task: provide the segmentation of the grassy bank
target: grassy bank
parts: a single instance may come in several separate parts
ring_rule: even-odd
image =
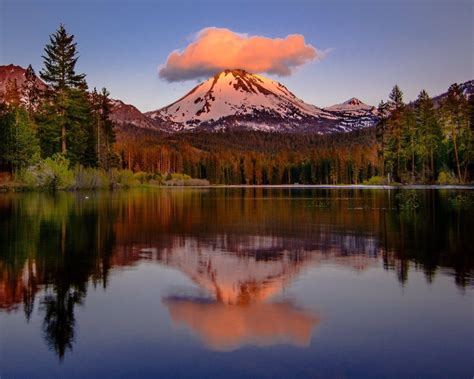
[[[0,181],[0,191],[20,191],[43,190],[51,191],[58,190],[74,191],[83,190],[115,189],[136,187],[145,185],[164,186],[205,186],[209,185],[209,181],[200,179],[194,179],[187,175],[183,174],[171,173],[163,174],[159,173],[133,172],[129,170],[117,169],[112,169],[108,171],[98,168],[85,168],[81,166],[71,167],[67,159],[59,155],[40,161],[36,164],[18,171],[12,176],[4,176]]]

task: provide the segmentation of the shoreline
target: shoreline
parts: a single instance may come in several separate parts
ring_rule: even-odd
[[[474,190],[474,184],[466,185],[424,185],[420,184],[400,185],[357,185],[351,184],[329,185],[311,185],[300,184],[296,185],[220,185],[200,186],[196,186],[193,188],[259,188],[304,189],[381,189],[456,189]],[[166,188],[174,188],[171,186],[160,186]],[[182,186],[186,188],[191,188],[191,186]]]
[[[77,190],[60,189],[50,190],[52,189],[36,188],[16,187],[0,186],[0,194],[4,193],[41,192],[55,192],[59,191],[64,192],[113,191],[131,190],[141,188],[170,189],[229,189],[250,188],[275,189],[347,189],[380,190],[470,190],[474,190],[474,184],[454,185],[443,185],[437,184],[425,185],[421,184],[393,185],[374,185],[358,184],[322,185],[302,184],[286,185],[288,184],[278,185],[205,185],[201,186],[197,185],[162,185],[145,184],[136,186],[109,189],[107,188],[75,189]]]

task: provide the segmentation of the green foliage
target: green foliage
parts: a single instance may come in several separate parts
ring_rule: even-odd
[[[395,110],[399,110],[403,108],[404,106],[403,97],[403,93],[399,87],[398,85],[395,85],[389,95],[389,103]]]
[[[417,210],[420,206],[420,201],[418,193],[414,190],[403,190],[397,194],[396,197],[398,204],[399,209],[405,211],[413,211]]]
[[[21,182],[25,184],[27,188],[39,188],[55,190],[58,189],[72,189],[74,182],[74,174],[69,168],[69,160],[60,154],[57,154],[52,157],[46,159],[21,171],[17,179]]]
[[[100,93],[98,93],[95,87],[90,96],[90,100],[92,108],[93,122],[94,149],[95,147],[99,166],[108,169],[117,166],[117,157],[113,150],[113,145],[115,141],[115,136],[114,125],[110,118],[112,106],[109,97],[109,93],[104,87]]]
[[[415,109],[417,130],[416,133],[416,147],[414,153],[416,154],[419,165],[418,169],[421,170],[422,177],[432,181],[435,179],[436,163],[439,159],[440,155],[440,146],[442,138],[442,133],[439,118],[434,108],[433,102],[426,91],[422,90],[419,95],[417,100]]]
[[[204,179],[193,179],[189,177],[188,179],[183,178],[181,179],[175,179],[167,180],[163,183],[167,186],[209,186],[210,184],[208,180]]]
[[[163,184],[167,186],[206,186],[210,185],[209,181],[205,179],[194,179],[190,176],[186,174],[176,173],[169,173],[164,180]]]
[[[157,173],[144,172],[140,171],[135,173],[134,174],[134,179],[135,179],[141,184],[155,184],[157,185],[162,184],[162,178],[161,174]]]
[[[368,185],[384,185],[388,184],[386,178],[379,176],[375,176],[371,177],[367,180],[363,182],[363,184]]]
[[[0,163],[3,162],[9,165],[15,170],[23,168],[36,161],[39,154],[39,145],[34,131],[34,127],[28,116],[28,114],[23,108],[7,106],[4,104],[0,106]]]
[[[72,165],[79,164],[90,167],[97,166],[96,137],[93,131],[93,123],[92,110],[86,90],[85,74],[76,74],[75,67],[78,58],[74,36],[67,33],[62,23],[59,28],[50,38],[50,43],[45,46],[44,68],[40,73],[41,77],[50,86],[38,115],[38,133],[41,143],[42,157],[47,157],[59,152],[65,155],[70,161]]]
[[[71,170],[69,162],[62,154],[57,154],[52,157],[41,161],[37,164],[21,170],[16,177],[15,187],[31,189],[64,190],[85,190],[117,188],[129,188],[144,184],[180,186],[196,186],[209,185],[208,180],[196,179],[192,179],[189,175],[173,174],[172,180],[163,182],[161,175],[142,172],[134,173],[129,170],[123,170],[113,169],[108,172],[100,168],[85,168],[82,166],[76,166]]]
[[[123,188],[127,188],[135,186],[139,184],[139,182],[131,170],[124,170],[112,169],[110,173],[110,183],[113,188],[119,187]]]
[[[472,121],[470,119],[474,110],[456,83],[450,87],[446,97],[441,103],[439,108],[435,109],[433,102],[425,90],[421,91],[416,102],[408,105],[403,104],[401,91],[397,86],[391,91],[389,104],[391,109],[390,116],[385,120],[384,103],[379,107],[381,117],[377,129],[377,136],[379,155],[383,161],[383,171],[389,173],[394,180],[404,182],[433,182],[438,177],[442,183],[454,182],[450,177],[440,171],[441,166],[446,171],[454,171],[459,184],[472,180],[472,168],[474,153]]]
[[[189,180],[192,178],[189,175],[185,174],[176,173],[172,173],[171,175],[171,179],[176,180]]]
[[[144,184],[148,182],[152,178],[152,174],[151,174],[144,172],[141,171],[134,173],[134,177],[140,184]]]
[[[110,180],[107,172],[102,169],[86,168],[79,166],[74,169],[74,183],[71,188],[76,190],[95,189],[106,189],[110,188]]]
[[[443,185],[451,185],[458,184],[458,181],[455,175],[450,171],[447,171],[441,170],[438,176],[437,183]]]
[[[76,74],[75,70],[75,66],[78,60],[77,45],[74,41],[74,35],[68,34],[63,24],[60,24],[59,28],[50,37],[50,43],[46,45],[45,49],[44,61],[44,68],[40,73],[41,78],[52,87],[56,91],[60,92],[63,90],[71,88],[77,88],[86,89],[85,74]]]
[[[41,144],[42,156],[47,157],[57,153],[62,152],[66,155],[73,165],[78,163],[87,166],[96,166],[97,160],[95,149],[95,141],[92,129],[92,118],[91,111],[86,92],[81,90],[69,89],[59,94],[49,101],[45,102],[38,115],[39,133]],[[62,142],[67,148],[63,149]],[[61,133],[65,134],[64,139]]]
[[[472,141],[473,137],[473,132],[469,117],[469,105],[468,101],[457,84],[454,84],[449,88],[447,98],[442,102],[440,111],[441,115],[441,123],[443,130],[443,142],[447,156],[447,164],[452,167],[460,183],[467,181],[467,169],[472,163],[473,145]]]

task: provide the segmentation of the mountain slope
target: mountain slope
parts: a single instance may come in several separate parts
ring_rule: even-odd
[[[0,99],[2,99],[6,91],[6,87],[9,80],[16,81],[19,88],[20,88],[26,80],[25,74],[27,70],[19,66],[11,64],[7,65],[0,65]],[[41,79],[37,78],[36,84],[40,90],[45,90],[47,87],[45,83]]]
[[[144,129],[165,131],[170,129],[160,120],[155,120],[147,116],[141,112],[133,105],[127,104],[120,100],[111,99],[112,109],[110,119],[117,125],[119,129],[126,130],[130,132],[136,129]]]
[[[473,96],[474,94],[474,80],[472,80],[459,84],[459,86],[461,90],[466,97]],[[439,107],[444,99],[447,98],[448,92],[446,92],[434,97],[433,96],[433,100],[435,107]]]
[[[207,129],[216,130],[232,128],[272,131],[310,132],[323,133],[339,131],[348,131],[372,125],[376,119],[376,114],[372,112],[360,112],[368,118],[361,123],[357,118],[361,115],[346,114],[316,107],[301,100],[280,83],[259,75],[251,74],[241,70],[225,70],[195,87],[187,94],[175,102],[161,109],[146,113],[153,119],[169,121],[175,131],[182,130]]]
[[[200,84],[183,97],[170,105],[158,111],[161,115],[169,117],[174,122],[196,123],[205,122],[233,115],[249,114],[260,110],[273,111],[291,118],[297,115],[316,116],[321,112],[317,107],[307,104],[295,96],[281,84],[258,75],[249,74],[241,70],[226,70]],[[150,112],[149,115],[154,116],[155,112]]]
[[[341,104],[337,104],[329,107],[323,108],[327,111],[331,112],[335,112],[346,113],[350,115],[358,115],[365,114],[368,112],[376,113],[375,107],[368,105],[364,103],[360,100],[354,97]]]
[[[111,118],[117,126],[117,131],[123,131],[132,132],[137,129],[150,129],[163,131],[170,129],[165,124],[157,120],[152,119],[140,112],[137,108],[132,105],[127,104],[120,100],[111,99],[112,109]],[[26,79],[25,76],[26,70],[20,66],[11,64],[0,66],[0,99],[3,98],[8,80],[16,80],[20,91]],[[40,90],[44,90],[47,89],[47,85],[37,76],[37,85]]]

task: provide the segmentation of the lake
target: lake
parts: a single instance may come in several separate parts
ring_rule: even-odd
[[[299,378],[472,378],[474,371],[474,211],[456,202],[456,196],[472,196],[470,191],[418,190],[413,193],[419,206],[416,210],[399,209],[403,190],[280,188],[153,189],[106,192],[0,194],[0,378],[192,377]]]

